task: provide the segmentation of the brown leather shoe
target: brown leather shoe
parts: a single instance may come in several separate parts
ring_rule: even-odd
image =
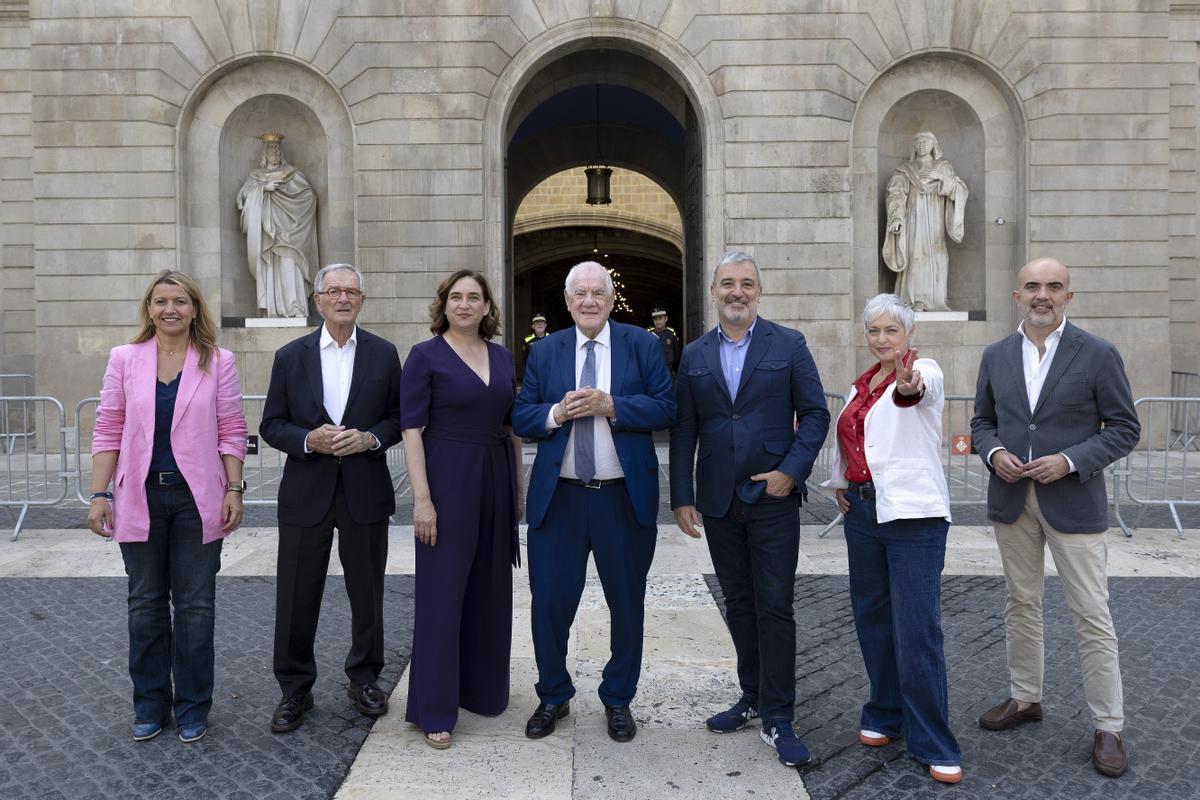
[[[1043,717],[1043,711],[1040,703],[1033,703],[1023,710],[1019,710],[1018,701],[1010,698],[982,714],[978,720],[978,724],[983,728],[994,731],[1007,730],[1029,721],[1040,721]]]
[[[1127,771],[1128,762],[1121,738],[1116,733],[1096,730],[1094,737],[1092,763],[1098,773],[1111,777],[1119,777]]]

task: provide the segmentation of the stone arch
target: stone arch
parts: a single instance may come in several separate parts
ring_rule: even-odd
[[[889,288],[881,272],[882,194],[892,167],[902,159],[903,140],[915,133],[907,128],[923,125],[919,116],[928,113],[947,157],[957,166],[963,163],[972,197],[968,205],[968,230],[960,260],[980,273],[958,287],[979,306],[971,308],[968,322],[932,322],[948,327],[934,334],[938,344],[967,344],[985,340],[964,333],[969,326],[985,325],[990,338],[1010,326],[1012,312],[1008,297],[1014,274],[1024,261],[1027,242],[1026,207],[1026,119],[1016,93],[991,66],[959,52],[933,51],[913,55],[883,71],[867,88],[857,106],[852,127],[853,306],[858,309],[868,297]],[[947,141],[965,150],[958,154],[947,147]],[[950,271],[955,271],[954,251]],[[966,372],[974,374],[974,363]]]
[[[200,279],[212,308],[221,310],[222,323],[239,325],[242,317],[253,316],[253,281],[245,265],[245,250],[234,199],[238,187],[256,158],[258,128],[268,120],[281,118],[301,132],[285,141],[285,156],[308,176],[318,195],[318,243],[320,260],[325,263],[355,260],[354,131],[346,101],[327,79],[307,65],[294,59],[253,57],[228,64],[206,76],[188,96],[177,132],[179,246],[177,252],[178,267]]]
[[[700,144],[692,157],[700,162],[699,185],[689,189],[697,199],[696,219],[690,221],[699,232],[699,244],[684,253],[685,271],[696,270],[703,274],[703,265],[717,261],[724,244],[723,134],[721,108],[704,70],[678,41],[660,31],[629,20],[587,18],[559,25],[535,38],[512,59],[498,79],[489,99],[484,126],[484,216],[485,272],[496,288],[506,319],[511,318],[511,215],[515,212],[505,174],[506,152],[511,134],[510,123],[518,97],[534,77],[554,62],[589,50],[616,49],[640,57],[660,68],[680,86],[694,109]],[[711,313],[699,298],[689,298],[689,307],[695,302],[694,316],[706,326]],[[615,83],[625,83],[625,76],[609,77]],[[558,83],[553,92],[568,84]]]

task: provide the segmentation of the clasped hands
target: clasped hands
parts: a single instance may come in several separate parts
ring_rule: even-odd
[[[1006,482],[1013,483],[1026,478],[1034,480],[1042,484],[1047,484],[1060,479],[1069,473],[1070,467],[1067,457],[1060,453],[1041,457],[1024,464],[1008,450],[1000,449],[993,454],[991,464],[997,475]]]
[[[615,407],[611,395],[597,388],[581,388],[566,393],[560,402],[554,406],[554,419],[557,424],[561,425],[570,420],[593,416],[615,417]]]
[[[371,433],[326,423],[308,433],[305,442],[310,451],[338,457],[344,457],[370,450],[375,443],[375,438]]]

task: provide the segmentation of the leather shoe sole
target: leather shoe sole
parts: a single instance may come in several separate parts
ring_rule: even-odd
[[[614,741],[622,743],[628,742],[635,738],[637,727],[628,704],[623,706],[606,707],[605,712],[606,713],[608,734]]]
[[[1043,710],[1040,703],[1033,703],[1023,710],[1019,709],[1017,700],[1010,698],[989,710],[978,718],[978,724],[985,729],[995,731],[1008,730],[1026,722],[1040,721],[1043,717]]]
[[[277,707],[271,725],[271,732],[276,733],[285,733],[296,729],[302,724],[305,712],[312,709],[314,705],[313,695],[309,691],[299,703],[299,712],[294,718],[286,719],[281,712],[286,700],[281,702]]]
[[[539,739],[549,735],[555,731],[557,721],[567,716],[569,712],[569,700],[558,705],[542,703],[538,707],[528,721],[525,730],[525,735],[532,739]]]
[[[388,712],[388,703],[386,695],[374,684],[363,686],[351,683],[348,688],[347,693],[353,707],[360,713],[367,716],[378,717],[384,715]],[[378,704],[370,704],[364,699],[368,688],[373,689],[382,698],[382,702]]]

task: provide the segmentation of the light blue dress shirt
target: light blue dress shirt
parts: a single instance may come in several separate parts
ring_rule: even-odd
[[[723,374],[731,399],[735,401],[745,359],[754,328],[757,323],[757,317],[739,342],[735,342],[727,337],[718,323],[717,331],[720,347],[720,356]]]

